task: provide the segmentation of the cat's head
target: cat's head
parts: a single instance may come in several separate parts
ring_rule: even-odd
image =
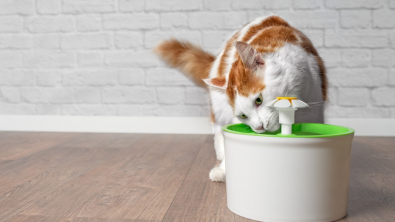
[[[264,92],[266,86],[264,81],[265,71],[269,68],[266,63],[264,54],[257,51],[247,43],[239,42],[235,42],[235,48],[237,49],[239,56],[237,60],[233,63],[227,81],[225,77],[218,77],[210,79],[206,79],[205,82],[214,90],[218,90],[227,95],[229,104],[232,106],[235,116],[242,122],[250,126],[255,132],[260,133],[267,131],[274,131],[279,129],[280,125],[278,121],[278,112],[274,109],[269,107],[265,107],[263,103],[274,98],[265,98],[268,96]]]

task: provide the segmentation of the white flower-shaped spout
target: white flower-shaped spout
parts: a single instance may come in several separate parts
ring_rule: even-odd
[[[297,97],[277,97],[276,99],[269,102],[264,105],[276,108],[279,112],[279,122],[281,125],[281,133],[285,135],[293,134],[292,133],[292,125],[295,121],[295,111],[299,108],[304,108],[309,107],[309,105],[301,100],[297,100]]]

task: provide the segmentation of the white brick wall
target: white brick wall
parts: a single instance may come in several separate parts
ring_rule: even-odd
[[[328,69],[329,89],[329,106],[327,110],[327,117],[352,118],[395,118],[395,0],[255,0],[165,0],[0,0],[0,114],[75,115],[192,116],[209,116],[209,102],[206,91],[196,86],[192,81],[175,70],[167,67],[152,54],[152,48],[164,38],[177,37],[191,41],[216,54],[226,39],[243,25],[256,17],[277,14],[287,19],[289,23],[302,30],[312,41],[323,58]]]

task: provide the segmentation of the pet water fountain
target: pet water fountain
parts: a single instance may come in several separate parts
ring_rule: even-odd
[[[275,107],[279,112],[279,121],[281,125],[281,130],[260,134],[253,132],[250,127],[244,124],[231,124],[223,127],[225,142],[227,204],[229,209],[240,216],[259,221],[308,221],[312,222],[327,221],[332,221],[342,218],[347,214],[347,210],[350,164],[351,148],[354,130],[346,127],[332,125],[312,123],[300,123],[294,124],[294,117],[296,109],[308,107],[308,105],[294,97],[278,97],[265,105]]]

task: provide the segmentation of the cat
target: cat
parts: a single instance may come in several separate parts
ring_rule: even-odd
[[[290,96],[295,97],[311,105],[311,109],[295,112],[295,122],[309,122],[324,123],[323,105],[327,99],[327,83],[325,65],[310,40],[301,32],[288,24],[285,20],[277,16],[271,16],[258,18],[243,27],[231,37],[217,57],[188,42],[181,41],[174,39],[166,40],[159,44],[154,50],[161,58],[171,66],[179,69],[194,80],[198,85],[207,86],[211,100],[211,120],[213,124],[214,138],[214,143],[217,159],[222,160],[221,164],[211,170],[209,176],[212,181],[226,182],[224,138],[222,132],[222,126],[239,121],[248,125],[257,133],[263,133],[267,131],[275,131],[279,129],[278,112],[274,109],[263,105],[279,96]]]

